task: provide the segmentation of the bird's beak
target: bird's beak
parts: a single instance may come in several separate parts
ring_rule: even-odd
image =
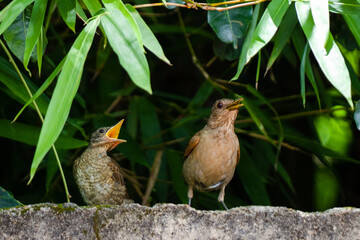
[[[118,136],[122,125],[124,121],[124,119],[123,119],[120,121],[114,126],[107,131],[106,136],[108,141],[112,143],[113,143],[109,151],[116,147],[117,145],[121,143],[126,142],[126,140],[121,139],[117,139]]]
[[[235,100],[235,101],[226,107],[226,109],[231,110],[239,109],[241,107],[245,105],[242,103],[241,103],[243,100],[243,98],[242,98]]]

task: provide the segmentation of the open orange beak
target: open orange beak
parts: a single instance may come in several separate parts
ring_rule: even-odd
[[[120,139],[118,139],[118,136],[122,125],[124,121],[124,119],[123,119],[120,121],[114,126],[107,131],[106,136],[108,141],[112,143],[112,145],[108,151],[112,150],[114,148],[119,144],[125,142],[126,142],[126,140]]]
[[[240,102],[244,101],[243,100],[243,98],[238,99],[236,100],[226,107],[226,109],[231,110],[239,109],[239,108],[244,106],[244,104]]]

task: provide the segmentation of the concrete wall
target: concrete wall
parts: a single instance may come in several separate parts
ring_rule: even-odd
[[[234,208],[228,211],[198,211],[185,205],[159,204],[151,208],[133,204],[119,206],[79,207],[73,203],[61,204],[51,204],[47,203],[0,210],[0,239],[125,239],[129,240],[136,239],[168,239],[172,240],[179,239],[185,240],[196,239],[329,239],[360,239],[360,209],[352,208],[338,208],[329,210],[323,213],[306,213],[282,207],[267,207],[255,206]]]

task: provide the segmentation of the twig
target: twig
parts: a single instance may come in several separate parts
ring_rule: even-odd
[[[115,99],[110,105],[105,112],[105,114],[108,114],[112,112],[112,111],[121,100],[122,98],[122,96],[117,96]]]
[[[142,205],[146,205],[147,203],[154,185],[155,185],[156,179],[157,179],[161,164],[161,160],[163,152],[163,150],[158,150],[155,156],[155,157],[151,170],[149,179],[147,187],[145,194],[143,198]]]
[[[9,58],[9,60],[15,69],[21,80],[26,90],[30,97],[31,99],[33,95],[27,84],[20,71],[10,53],[0,38],[0,44]],[[68,191],[68,189],[65,177],[63,171],[58,154],[54,144],[51,145],[53,146],[51,146],[55,156],[59,169],[63,182],[66,194],[67,202],[70,202],[70,197],[71,197]],[[37,113],[42,123],[44,122],[44,119],[40,110],[35,100],[34,99],[33,103],[35,107]]]
[[[257,133],[250,132],[237,128],[235,128],[235,132],[238,133],[250,136],[251,137],[255,138],[269,142],[271,142],[267,137]],[[297,147],[296,147],[284,142],[281,142],[280,146],[287,148],[291,150],[300,152],[306,154],[310,154],[306,152]],[[278,141],[276,140],[272,140],[277,144],[278,144]]]

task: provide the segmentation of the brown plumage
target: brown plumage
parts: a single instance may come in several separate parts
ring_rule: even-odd
[[[104,127],[97,130],[92,134],[89,147],[84,151],[80,157],[75,160],[73,171],[74,177],[84,201],[89,205],[112,204],[121,204],[127,197],[127,193],[120,166],[110,157],[106,153],[116,147],[119,143],[126,142],[126,140],[117,139],[121,127],[124,120],[121,120],[119,123],[112,127]]]
[[[238,138],[234,131],[234,122],[238,113],[238,109],[244,104],[240,103],[242,99],[235,100],[227,99],[221,99],[216,101],[212,108],[210,117],[205,127],[195,134],[191,139],[184,153],[183,176],[189,187],[188,191],[189,205],[191,205],[191,200],[193,197],[193,188],[202,191],[207,191],[220,190],[218,200],[222,204],[225,209],[228,209],[224,203],[225,187],[231,180],[234,174],[235,169],[240,157],[240,148]]]

